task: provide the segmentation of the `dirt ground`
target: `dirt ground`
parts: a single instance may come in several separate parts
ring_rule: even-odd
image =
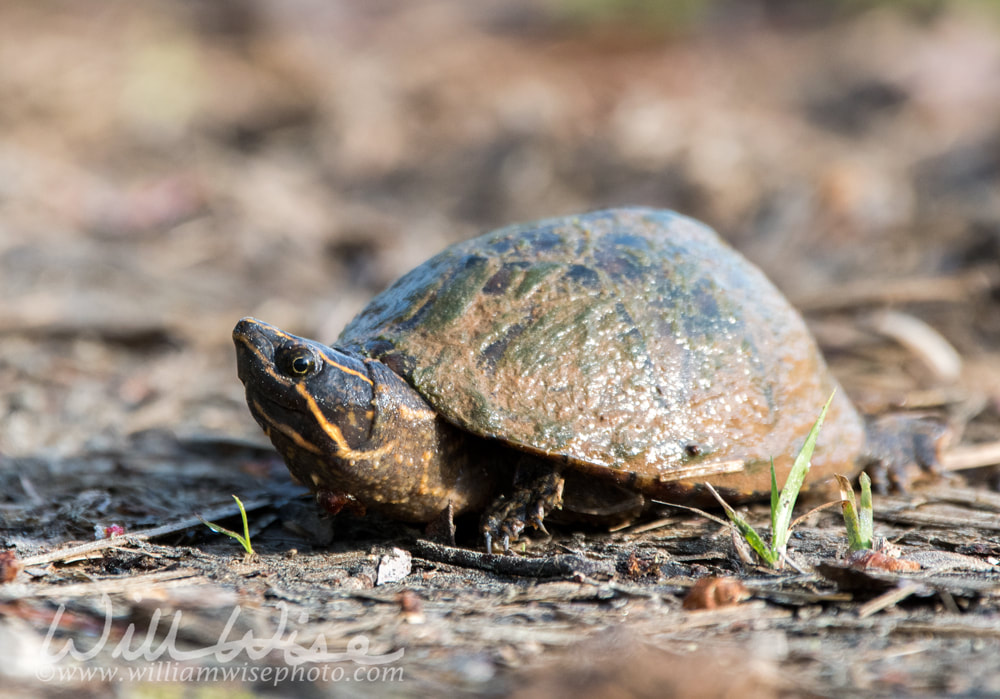
[[[289,696],[1000,696],[1000,496],[997,492],[1000,424],[1000,14],[990,2],[806,3],[722,0],[661,5],[574,0],[358,2],[155,2],[43,0],[0,5],[0,538],[11,580],[0,585],[0,696],[211,696],[224,692]],[[875,498],[876,531],[921,567],[910,573],[850,569],[839,507],[813,515],[797,528],[789,549],[803,570],[774,572],[740,562],[726,528],[689,512],[665,508],[661,517],[614,532],[561,530],[528,540],[513,562],[477,555],[469,522],[459,522],[459,552],[429,545],[419,529],[373,517],[325,516],[296,485],[249,415],[236,374],[230,330],[246,314],[328,342],[374,293],[445,245],[500,225],[623,204],[669,207],[706,221],[764,269],[805,315],[849,396],[866,412],[931,412],[956,429],[946,477],[909,492]],[[695,581],[714,574],[740,578],[750,597],[738,605],[689,612],[680,603]],[[245,560],[238,543],[210,531],[195,516],[240,528],[233,493],[246,503],[257,560]],[[746,509],[763,527],[766,509]]]

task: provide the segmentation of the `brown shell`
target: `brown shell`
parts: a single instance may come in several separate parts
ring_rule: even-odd
[[[635,473],[632,482],[704,481],[745,492],[760,490],[771,458],[785,471],[835,385],[802,319],[764,275],[706,226],[672,212],[622,208],[504,228],[448,248],[378,295],[345,329],[336,345],[381,359],[404,377],[446,419],[473,433],[564,460],[592,473],[617,471],[616,481]],[[863,423],[842,391],[838,391],[821,434],[809,480],[852,470],[864,443]]]

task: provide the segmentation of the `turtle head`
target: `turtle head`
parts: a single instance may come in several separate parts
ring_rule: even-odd
[[[472,466],[461,456],[462,432],[442,421],[417,392],[381,362],[286,333],[276,327],[251,318],[243,318],[234,329],[239,379],[243,382],[249,409],[284,459],[294,477],[310,489],[347,497],[401,519],[428,522],[450,503],[458,512],[483,502],[488,481],[477,466]]]
[[[370,444],[374,413],[373,392],[374,383],[363,360],[319,343],[287,333],[271,325],[252,318],[244,318],[236,325],[233,334],[237,355],[238,376],[243,383],[251,413],[289,463],[315,461],[307,456],[349,458],[380,446]],[[315,486],[315,479],[308,476],[307,484]]]

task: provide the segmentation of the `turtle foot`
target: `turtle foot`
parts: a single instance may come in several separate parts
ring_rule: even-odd
[[[940,454],[949,444],[953,435],[950,428],[938,420],[899,414],[889,414],[881,416],[867,418],[868,471],[877,492],[885,493],[891,490],[905,491],[918,479],[928,476],[940,476],[942,472]]]
[[[517,488],[510,497],[500,496],[483,515],[481,522],[487,553],[492,553],[494,542],[502,544],[504,553],[509,551],[511,542],[516,541],[524,529],[528,525],[547,534],[543,522],[546,515],[552,510],[561,508],[564,482],[563,478],[554,471],[543,475],[523,487]]]

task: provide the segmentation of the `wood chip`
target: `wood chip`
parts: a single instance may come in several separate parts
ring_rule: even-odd
[[[874,515],[876,519],[902,524],[944,528],[963,528],[1000,531],[1000,521],[995,514],[961,508],[948,505],[933,505],[929,504],[916,509],[880,511],[876,504]]]

